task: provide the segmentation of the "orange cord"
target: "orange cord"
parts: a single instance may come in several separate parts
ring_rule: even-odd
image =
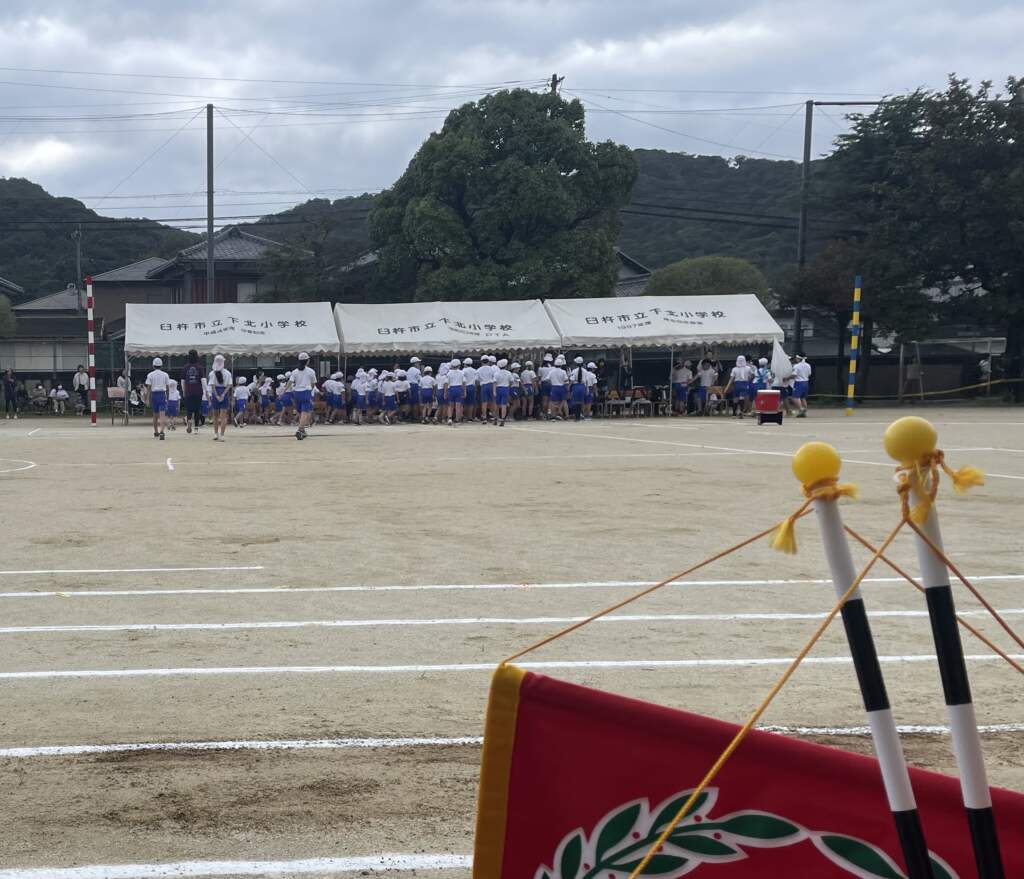
[[[1020,673],[1024,675],[1024,666],[1022,666],[961,616],[956,616],[958,623],[980,641],[1001,657],[1011,666]],[[899,566],[883,554],[880,559],[924,595],[926,589]],[[844,525],[844,530],[871,552],[876,551],[874,546],[848,525]]]

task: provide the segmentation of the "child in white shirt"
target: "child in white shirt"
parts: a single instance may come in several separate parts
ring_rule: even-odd
[[[382,399],[381,421],[385,424],[393,424],[398,422],[398,406],[396,394],[396,382],[392,373],[387,372],[382,375],[379,385],[379,389]]]
[[[236,387],[234,391],[233,420],[236,427],[244,427],[246,410],[250,395],[250,389],[247,384],[247,378],[243,376],[236,379]]]
[[[181,396],[177,380],[172,378],[168,380],[167,403],[167,412],[168,426],[170,430],[176,431],[176,422],[180,415],[180,404]]]

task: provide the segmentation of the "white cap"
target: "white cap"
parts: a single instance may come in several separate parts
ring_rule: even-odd
[[[497,361],[497,365],[499,368],[503,368],[507,366],[508,362],[507,360],[503,358],[503,359]]]
[[[241,376],[237,378],[236,383],[239,385],[245,385],[247,382],[247,378],[243,376]]]
[[[494,355],[490,355],[490,359],[489,357],[491,363],[495,363],[496,361],[496,359]]]
[[[758,362],[760,366],[765,366],[769,363],[768,362],[767,358],[761,357]]]
[[[281,381],[285,380],[285,376],[282,374],[278,374],[276,378],[277,378],[278,381]]]
[[[595,363],[594,362],[590,362],[586,364],[586,365],[588,369],[595,369],[597,368]]]
[[[583,364],[584,360],[581,356],[577,356],[574,360],[575,365],[576,364]]]
[[[378,375],[378,370],[375,368],[371,368],[368,373],[369,375],[374,376]]]
[[[152,362],[153,367],[160,367],[162,366],[162,362],[161,358],[157,357],[155,357]]]
[[[525,364],[526,366],[531,367],[534,365],[533,362],[528,360]]]
[[[546,353],[543,357],[543,361],[546,362],[550,362],[554,359],[550,353]]]
[[[473,361],[472,357],[467,357],[463,359],[462,364],[465,365],[472,365]]]
[[[214,358],[213,363],[214,370],[223,368],[225,361],[223,355],[217,354]]]
[[[564,356],[560,355],[554,360],[555,366],[560,366],[565,365],[566,362]]]
[[[405,370],[399,369],[395,371],[395,376],[399,378],[404,378],[407,374]]]
[[[450,362],[450,366],[456,368],[462,365],[461,361],[456,358]]]
[[[309,354],[305,352],[300,352],[298,356],[298,361],[305,361],[309,360]]]
[[[521,368],[519,363],[517,362],[513,362],[510,367],[512,370]]]
[[[410,364],[416,364],[421,362],[420,358],[414,356],[410,358]]]
[[[429,365],[424,367],[423,372],[426,373],[432,373],[433,371],[432,366],[431,368]]]

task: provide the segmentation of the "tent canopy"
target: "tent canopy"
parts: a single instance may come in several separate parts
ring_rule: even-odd
[[[544,303],[560,335],[563,348],[657,347],[783,341],[783,331],[753,293],[732,295],[664,296],[645,296],[622,298],[549,299]]]
[[[297,353],[301,351],[337,354],[339,342],[329,302],[300,302],[294,303],[126,304],[125,350],[128,355],[186,354],[190,349],[236,355]]]
[[[343,352],[347,354],[480,352],[499,348],[503,350],[539,347],[555,347],[559,345],[558,333],[540,300],[388,303],[384,304],[337,304],[334,314]]]

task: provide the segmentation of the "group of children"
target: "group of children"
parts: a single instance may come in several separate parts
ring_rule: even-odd
[[[808,396],[812,369],[804,356],[798,354],[777,376],[771,369],[767,358],[761,357],[756,362],[744,355],[739,355],[730,371],[725,385],[721,386],[721,367],[717,362],[706,358],[701,360],[694,371],[690,360],[675,364],[672,377],[675,403],[675,414],[710,414],[720,404],[725,403],[731,408],[733,416],[742,417],[749,413],[759,390],[779,389],[786,411],[799,417],[806,417]]]

